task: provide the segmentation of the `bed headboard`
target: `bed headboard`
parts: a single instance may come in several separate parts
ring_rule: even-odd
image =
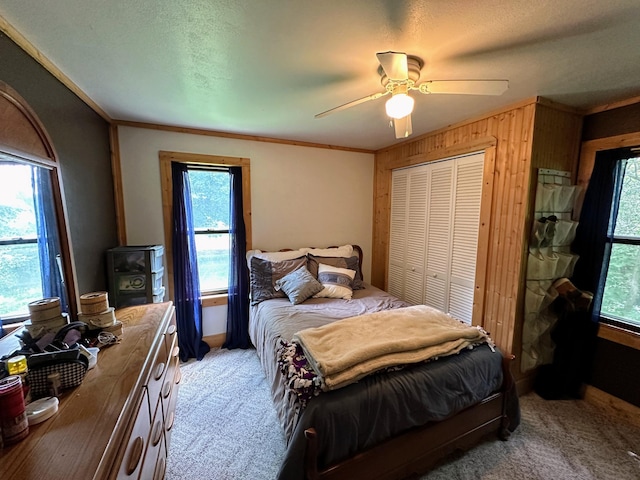
[[[358,245],[354,244],[352,244],[354,255],[357,255],[360,269],[360,272],[362,272],[363,252],[362,248]],[[338,246],[332,245],[333,246],[323,247],[307,247],[310,248],[338,248]],[[282,252],[296,250],[294,249],[288,248],[284,248],[279,250],[277,250]]]

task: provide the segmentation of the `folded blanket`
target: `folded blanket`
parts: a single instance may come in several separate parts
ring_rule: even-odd
[[[485,331],[479,327],[471,326],[453,318],[441,311],[424,305],[418,305],[409,307],[366,314],[337,321],[320,327],[301,330],[294,335],[292,341],[300,344],[309,363],[321,378],[324,390],[334,390],[355,382],[367,375],[390,366],[415,363],[457,353],[464,349],[483,343],[493,344]]]

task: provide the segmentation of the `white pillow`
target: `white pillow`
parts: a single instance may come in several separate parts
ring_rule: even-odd
[[[255,256],[256,257],[265,260],[273,262],[277,262],[299,258],[307,254],[301,250],[296,250],[277,252],[263,252],[257,249],[247,251],[246,255],[247,263],[250,270],[251,266],[251,258]]]
[[[338,247],[321,249],[317,248],[303,248],[299,249],[304,253],[309,253],[315,256],[332,257],[343,257],[348,258],[353,255],[353,245],[345,245]]]
[[[353,291],[351,285],[356,273],[355,270],[337,267],[319,263],[318,268],[318,281],[323,285],[324,289],[312,297],[317,298],[326,298],[351,299]]]

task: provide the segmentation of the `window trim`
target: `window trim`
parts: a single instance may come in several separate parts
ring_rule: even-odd
[[[6,160],[40,167],[49,170],[59,238],[63,272],[70,316],[75,319],[78,311],[77,278],[70,233],[61,172],[57,155],[49,134],[35,112],[23,98],[12,88],[4,82],[0,81],[0,110],[2,114],[0,122],[7,125],[18,125],[19,128],[0,130],[0,160]]]
[[[636,325],[625,318],[614,315],[603,313],[601,308],[599,317],[601,323],[623,331],[633,332],[640,335],[640,325]],[[609,230],[605,239],[605,244],[609,245],[608,249],[609,253],[615,244],[626,245],[640,246],[640,237],[633,236],[615,235],[615,232],[610,232],[611,225],[608,226]],[[603,271],[605,283],[609,273],[609,264],[611,260],[611,252],[606,257],[607,268]],[[626,161],[632,158],[640,158],[639,156],[617,161]],[[609,215],[613,216],[614,204]],[[604,290],[603,292],[601,302],[604,298]],[[615,208],[619,209],[619,204]],[[621,189],[624,187],[621,184]],[[618,213],[616,212],[616,218]]]
[[[227,178],[230,182],[231,178],[229,167],[224,167],[215,165],[210,167],[188,165],[187,172],[194,171],[204,171],[221,173],[227,175]],[[194,236],[200,235],[219,234],[229,234],[230,230],[227,228],[222,229],[210,228],[194,228]],[[223,289],[215,289],[209,290],[201,288],[201,295],[209,297],[219,295],[227,295],[228,291],[228,287]]]
[[[627,147],[632,147],[640,145],[640,131],[626,134],[586,141],[582,143],[581,148],[580,159],[578,167],[577,184],[582,187],[583,194],[588,186],[595,162],[597,153],[601,151]],[[598,330],[598,337],[640,350],[640,333],[635,332],[628,330],[614,327],[602,321]],[[581,202],[573,215],[579,218],[581,210]]]
[[[211,155],[182,152],[160,151],[159,153],[161,184],[165,243],[166,275],[168,290],[168,298],[174,301],[172,241],[172,223],[173,195],[171,169],[171,162],[177,162],[186,164],[190,167],[195,166],[209,167],[213,166],[230,167],[239,165],[242,169],[243,211],[246,233],[246,250],[252,249],[251,208],[250,158]],[[218,292],[201,292],[201,298],[204,306],[210,306],[226,304],[227,293],[222,294]]]

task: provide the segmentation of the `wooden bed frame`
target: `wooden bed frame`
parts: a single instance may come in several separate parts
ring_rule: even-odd
[[[429,423],[407,431],[322,470],[318,470],[318,447],[317,430],[312,427],[304,431],[307,444],[304,458],[306,480],[352,480],[358,478],[365,478],[369,480],[398,480],[412,478],[425,473],[442,459],[457,450],[467,450],[477,444],[485,437],[493,433],[506,442],[509,436],[509,418],[507,414],[507,393],[515,387],[510,367],[515,356],[503,356],[502,367],[504,380],[501,390],[491,395],[480,402],[442,421]],[[358,256],[362,268],[363,252],[359,245],[353,245],[354,254]],[[287,248],[279,251],[288,251],[292,250]]]
[[[509,419],[507,415],[507,394],[513,387],[513,378],[510,371],[510,365],[515,356],[503,357],[503,368],[504,380],[501,390],[470,407],[447,419],[411,429],[376,446],[356,454],[350,458],[319,471],[317,457],[317,432],[313,427],[305,430],[307,445],[305,456],[305,475],[308,480],[343,480],[359,478],[382,480],[397,480],[409,478],[426,472],[442,459],[456,450],[466,450],[477,444],[482,438],[490,434],[496,434],[502,440],[507,440],[509,436]]]

